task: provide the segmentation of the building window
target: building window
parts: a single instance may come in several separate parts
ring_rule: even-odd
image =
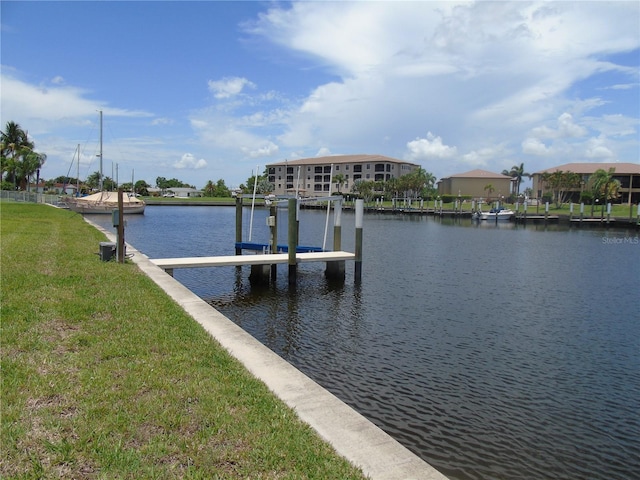
[[[374,180],[377,181],[384,181],[384,174],[378,173],[379,174],[375,174],[375,176]]]
[[[370,178],[370,174],[368,172],[366,175],[366,179],[369,179]]]
[[[289,174],[293,174],[293,167],[287,167],[287,172],[285,173]]]
[[[271,176],[271,175],[268,177],[268,181],[271,183],[275,183],[275,175]]]
[[[268,173],[271,174],[275,174],[275,167],[271,167],[268,169]]]
[[[314,187],[314,191],[319,192],[317,191],[322,191],[322,184],[315,184]]]
[[[356,182],[362,178],[362,175],[358,174],[354,174],[353,179],[354,183]]]
[[[375,164],[374,168],[375,170],[375,172],[384,172],[385,166],[384,164]]]
[[[389,172],[391,171],[391,166],[390,164],[386,164],[386,171]]]
[[[329,184],[325,184],[323,187],[323,190],[326,191],[330,191],[330,186]]]
[[[370,164],[367,164],[366,167],[367,170],[371,169],[370,168]]]
[[[287,183],[286,188],[289,189],[293,189],[293,183]]]
[[[340,170],[340,165],[336,165],[335,168],[336,172],[338,170]]]
[[[331,171],[331,167],[329,164],[328,166],[324,166],[324,173],[330,173]]]
[[[322,175],[315,175],[314,180],[317,184],[318,183],[322,182],[323,178]]]
[[[316,166],[315,169],[315,173],[322,173],[322,166]]]
[[[356,172],[362,172],[362,165],[354,165],[353,171]]]
[[[345,165],[345,170],[349,170],[349,165]]]
[[[327,183],[331,181],[331,175],[324,175],[324,182],[328,182]]]

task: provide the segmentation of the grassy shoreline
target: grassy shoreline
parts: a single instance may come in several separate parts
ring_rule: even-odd
[[[365,478],[362,473],[337,454],[290,410],[223,350],[204,330],[134,265],[99,261],[96,248],[104,236],[71,212],[33,204],[1,203],[1,383],[2,400],[0,478],[259,478],[263,479],[302,478]]]

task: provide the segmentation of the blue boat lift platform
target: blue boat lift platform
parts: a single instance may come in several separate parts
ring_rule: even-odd
[[[235,248],[243,250],[256,251],[264,253],[270,253],[271,245],[266,243],[250,242],[235,242]],[[299,245],[295,247],[297,253],[323,252],[322,247],[308,246]],[[277,248],[277,253],[288,253],[289,248],[288,245],[283,244],[279,244],[276,248]]]

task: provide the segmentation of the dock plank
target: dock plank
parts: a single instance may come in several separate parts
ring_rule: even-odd
[[[289,257],[288,253],[281,254],[264,254],[223,256],[166,258],[150,259],[150,261],[161,268],[166,269],[209,267],[254,265],[287,264]],[[332,251],[330,252],[318,252],[296,253],[296,263],[355,260],[355,254],[343,251]]]

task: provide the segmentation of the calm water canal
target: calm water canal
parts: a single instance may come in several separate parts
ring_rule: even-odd
[[[275,285],[256,289],[248,283],[249,267],[239,272],[234,268],[176,270],[175,277],[285,359],[345,401],[452,479],[633,479],[640,470],[640,241],[637,230],[568,229],[556,226],[473,223],[428,217],[368,214],[364,218],[364,255],[362,284],[353,285],[353,263],[348,263],[345,285],[331,285],[325,280],[321,263],[300,266],[296,290],[287,288],[286,266],[280,268]],[[233,255],[235,235],[235,208],[225,207],[149,207],[144,216],[127,217],[126,240],[151,257]],[[326,211],[302,211],[300,220],[301,244],[323,245]],[[266,210],[255,211],[251,240],[267,242]],[[343,213],[343,249],[354,251],[354,215]],[[286,210],[280,211],[280,243],[286,243]],[[110,218],[94,216],[91,220],[110,228]],[[244,216],[247,240],[249,210]],[[325,244],[332,246],[331,226]]]

